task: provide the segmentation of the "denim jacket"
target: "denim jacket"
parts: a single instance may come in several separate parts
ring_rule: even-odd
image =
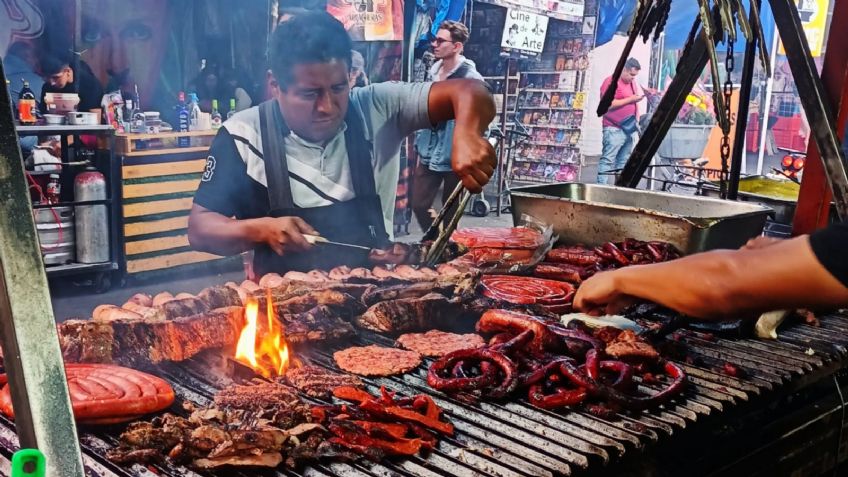
[[[446,172],[451,171],[451,161],[452,143],[455,121],[450,120],[436,124],[433,128],[417,131],[414,143],[415,148],[419,155],[421,163],[428,166],[430,170],[437,172]],[[482,76],[476,71],[476,66],[472,60],[462,58],[457,67],[448,77],[448,79],[459,78],[466,78],[482,80]],[[442,63],[439,61],[434,64],[429,73],[431,80],[438,78]]]

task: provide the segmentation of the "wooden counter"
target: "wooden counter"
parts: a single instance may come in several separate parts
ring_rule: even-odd
[[[187,234],[188,214],[205,165],[209,147],[216,131],[198,131],[200,132],[145,134],[117,134],[116,139],[116,154],[122,162],[123,214],[127,274],[142,274],[167,270],[182,271],[205,267],[228,258],[193,250],[189,245]],[[188,137],[191,142],[189,147],[176,147],[179,137]]]

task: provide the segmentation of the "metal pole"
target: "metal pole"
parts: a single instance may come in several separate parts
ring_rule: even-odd
[[[24,174],[23,164],[12,117],[9,93],[6,85],[3,81],[0,90],[0,165],[0,235],[0,342],[4,353],[4,364],[8,377],[16,419],[15,424],[21,448],[37,448],[45,455],[48,476],[83,476],[83,467],[49,292]],[[0,64],[0,78],[6,77]]]
[[[504,160],[505,150],[506,125],[508,117],[509,82],[512,63],[513,59],[509,57],[506,61],[506,66],[504,76],[504,84],[503,99],[501,111],[501,124],[500,126],[501,136],[498,140],[500,144],[498,157],[497,172],[498,173],[497,182],[496,217],[501,217],[503,187],[504,189],[504,173],[505,167]]]
[[[817,71],[801,22],[797,8],[793,0],[770,0],[777,27],[785,47],[787,58],[812,132],[825,169],[829,185],[833,195],[837,213],[841,220],[848,220],[848,166],[835,130],[836,123],[833,108],[833,103],[828,99],[823,82]],[[832,30],[830,34],[838,34]]]
[[[745,138],[748,121],[749,106],[752,86],[754,68],[757,52],[757,31],[753,30],[751,39],[747,42],[744,57],[739,96],[731,162],[729,187],[727,199],[737,200],[742,163],[745,159]],[[760,28],[753,14],[749,12],[749,23],[754,30]],[[759,6],[762,0],[750,0]]]
[[[764,103],[760,109],[761,121],[757,167],[756,174],[761,176],[763,172],[763,168],[765,149],[765,145],[767,137],[768,120],[774,84],[774,74],[767,80]],[[770,63],[772,72],[775,71],[776,61],[776,55],[778,43],[778,35],[775,31],[772,44]]]
[[[635,147],[616,184],[618,186],[637,187],[682,106],[708,61],[708,55],[706,45],[700,34],[688,54],[683,57],[678,65],[676,74],[662,98],[647,127]]]
[[[828,223],[832,196],[819,150],[815,141],[809,141],[806,162],[795,215],[793,219],[793,235],[808,234]],[[844,26],[848,20],[848,2],[840,1],[834,3],[831,22],[821,74],[821,78],[830,99],[834,112],[839,111],[843,126],[848,112],[848,101],[843,100],[848,94],[848,78],[845,73],[848,69],[848,51],[845,47],[848,41],[848,28],[833,28],[833,26]],[[841,128],[836,130],[842,132]]]

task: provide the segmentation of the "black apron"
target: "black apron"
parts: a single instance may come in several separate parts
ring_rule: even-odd
[[[389,240],[385,227],[380,199],[377,195],[371,158],[371,145],[365,138],[362,120],[353,105],[349,105],[346,117],[345,143],[350,167],[355,196],[352,200],[314,208],[295,207],[291,191],[284,139],[290,132],[280,112],[276,100],[270,100],[259,105],[260,123],[263,148],[263,155],[270,206],[268,216],[275,217],[294,216],[302,218],[328,240],[360,245],[372,248],[386,246]],[[340,265],[354,267],[367,266],[367,252],[351,248],[319,244],[307,252],[278,255],[265,243],[255,248],[254,269],[258,276],[271,272],[304,271],[319,269],[327,270]]]

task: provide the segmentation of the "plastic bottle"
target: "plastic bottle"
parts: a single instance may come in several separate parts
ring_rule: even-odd
[[[189,131],[200,131],[200,117],[201,111],[199,105],[199,101],[196,93],[190,93],[189,116]]]
[[[185,103],[185,93],[181,91],[178,96],[178,104],[177,108],[178,122],[178,132],[189,132],[189,113]],[[190,147],[190,137],[178,137],[178,147]]]
[[[56,174],[50,174],[48,183],[45,190],[45,199],[47,203],[54,204],[58,204],[60,201],[61,186],[59,182],[60,175]]]
[[[35,95],[30,88],[28,81],[22,78],[23,87],[19,95],[18,110],[19,119],[22,125],[35,125],[37,121],[36,106],[36,102]]]
[[[231,98],[229,101],[229,110],[227,114],[227,119],[230,119],[236,112],[236,102],[235,98]]]
[[[217,130],[221,127],[223,120],[221,115],[218,109],[218,101],[215,99],[212,100],[211,125],[213,130]]]

